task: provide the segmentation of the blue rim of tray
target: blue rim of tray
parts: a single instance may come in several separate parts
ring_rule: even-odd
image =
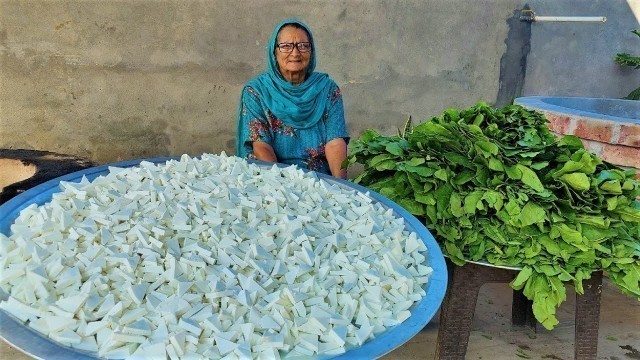
[[[407,211],[392,201],[377,193],[357,184],[316,172],[317,177],[331,184],[337,184],[343,188],[355,190],[364,194],[369,193],[369,197],[394,211],[395,215],[403,218],[408,229],[416,233],[427,247],[427,263],[433,270],[426,285],[426,295],[409,309],[411,316],[402,323],[392,327],[358,347],[348,348],[346,352],[335,357],[321,356],[317,359],[329,359],[379,358],[402,345],[413,337],[428,324],[438,310],[446,293],[448,276],[444,257],[435,239],[424,225]],[[179,161],[179,157],[163,157],[116,162],[75,172],[50,180],[34,187],[16,196],[0,206],[0,233],[10,236],[10,227],[23,209],[34,203],[39,206],[50,201],[53,193],[59,192],[60,181],[79,182],[84,175],[90,182],[99,176],[109,174],[109,167],[124,168],[138,166],[141,162],[164,163],[170,160]],[[61,345],[33,330],[1,309],[0,314],[0,337],[21,351],[35,358],[52,359],[96,359],[95,353],[89,353]],[[277,166],[286,167],[290,165],[249,160],[249,162],[265,167]],[[1,299],[6,299],[7,293],[1,295]]]

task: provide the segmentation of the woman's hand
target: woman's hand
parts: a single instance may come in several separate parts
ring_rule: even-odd
[[[332,176],[337,178],[346,179],[347,175],[347,169],[341,169],[342,162],[346,159],[347,153],[347,144],[343,138],[337,138],[328,142],[325,146],[325,155],[328,162],[329,166]]]
[[[258,160],[270,162],[276,162],[278,161],[272,146],[264,142],[256,141],[252,143],[254,155]]]

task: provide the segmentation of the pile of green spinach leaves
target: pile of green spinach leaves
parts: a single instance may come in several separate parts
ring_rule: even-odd
[[[522,269],[510,285],[533,301],[533,311],[537,320],[549,330],[558,324],[556,309],[566,298],[565,282],[573,282],[577,293],[583,294],[582,280],[589,279],[593,271],[605,270],[613,282],[626,294],[640,298],[640,200],[640,183],[634,180],[635,172],[607,163],[585,150],[580,140],[573,135],[558,139],[549,131],[546,118],[542,114],[514,105],[495,110],[483,102],[463,110],[450,109],[428,121],[412,126],[410,118],[402,132],[395,136],[383,136],[369,129],[350,144],[350,155],[346,162],[364,164],[364,172],[353,180],[389,198],[423,220],[434,234],[445,254],[457,265],[463,265],[466,260],[485,261],[495,265],[517,266]]]

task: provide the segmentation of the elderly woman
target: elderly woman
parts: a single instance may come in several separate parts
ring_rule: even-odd
[[[304,23],[296,20],[287,20],[276,26],[270,40],[268,50],[268,71],[249,81],[243,90],[240,101],[236,150],[238,156],[273,162],[290,164],[342,178],[346,178],[346,170],[341,168],[341,164],[346,157],[348,137],[344,116],[343,102],[340,90],[327,74],[314,71],[316,63],[315,48],[312,33]]]

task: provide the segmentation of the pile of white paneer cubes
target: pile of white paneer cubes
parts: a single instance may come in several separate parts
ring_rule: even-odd
[[[12,225],[10,237],[0,234],[0,287],[7,295],[0,307],[35,330],[64,345],[106,358],[174,359],[183,358],[270,359],[342,354],[409,318],[411,305],[426,295],[424,289],[432,269],[425,264],[426,246],[415,234],[406,230],[404,220],[365,194],[327,182],[294,167],[259,166],[224,154],[191,158],[187,156],[160,165],[144,161],[134,168],[110,168],[108,175],[76,183],[64,182],[47,205],[26,207]]]

